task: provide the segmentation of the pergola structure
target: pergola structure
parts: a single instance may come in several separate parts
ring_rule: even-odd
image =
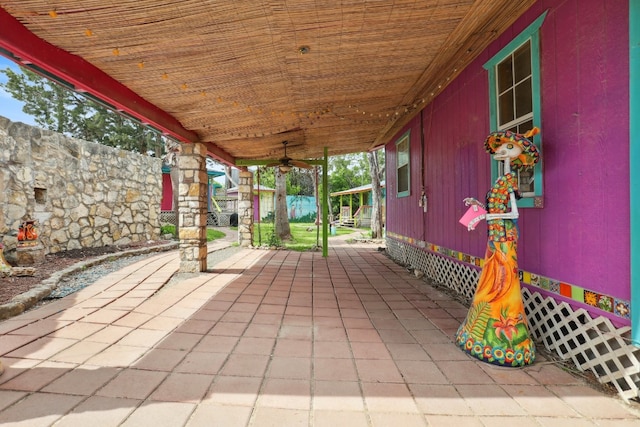
[[[0,54],[57,80],[185,144],[187,157],[210,156],[232,166],[281,158],[283,139],[288,141],[288,156],[294,159],[317,159],[332,155],[366,151],[381,146],[453,80],[479,53],[533,4],[533,0],[326,1],[317,1],[143,0],[0,0]],[[193,231],[184,240],[200,241],[203,234]],[[199,186],[197,172],[192,183]]]

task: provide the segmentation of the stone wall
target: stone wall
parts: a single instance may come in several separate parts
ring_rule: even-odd
[[[206,237],[207,215],[207,193],[208,180],[206,166],[206,158],[207,150],[203,143],[190,143],[181,145],[180,154],[177,158],[179,175],[178,215],[179,233],[179,249],[180,265],[179,272],[184,273],[194,273],[207,271],[207,242]]]
[[[238,190],[238,242],[241,247],[249,247],[253,245],[253,217],[254,213],[253,208],[253,173],[245,169],[239,171]]]
[[[132,243],[158,239],[160,234],[159,217],[162,193],[161,160],[94,143],[83,141],[0,117],[0,239],[10,260],[12,250],[16,248],[18,228],[23,221],[32,219],[37,221],[40,242],[44,245],[45,254],[88,247],[100,247],[108,245],[127,245]]]

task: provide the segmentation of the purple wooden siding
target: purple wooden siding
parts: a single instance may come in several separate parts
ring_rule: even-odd
[[[420,170],[421,166],[420,156],[415,154],[420,152],[419,121],[398,134],[398,135],[386,148],[386,164],[388,168],[386,172],[387,204],[387,217],[397,218],[399,220],[394,220],[394,232],[407,236],[415,237],[422,234],[422,219],[420,214],[423,211],[418,206],[418,202],[421,190]],[[410,164],[411,175],[410,182],[410,195],[406,197],[397,197],[396,154],[395,143],[409,128],[411,132],[410,147],[410,153],[411,157]],[[390,197],[393,201],[389,202]]]
[[[456,221],[464,213],[463,198],[470,196],[482,199],[491,184],[489,155],[484,152],[483,142],[489,130],[488,76],[482,65],[546,10],[548,14],[541,28],[542,133],[544,168],[544,209],[522,208],[520,223],[522,233],[519,248],[519,261],[521,269],[626,300],[630,298],[628,145],[629,141],[628,1],[570,0],[559,2],[549,0],[538,2],[492,44],[449,86],[422,111],[425,136],[425,173],[429,210],[425,215],[417,204],[420,191],[420,116],[415,117],[409,124],[412,137],[412,195],[404,200],[395,198],[394,142],[404,130],[388,144],[387,181],[389,188],[387,199],[387,231],[478,256],[483,256],[486,240],[486,222],[474,232],[469,232]]]

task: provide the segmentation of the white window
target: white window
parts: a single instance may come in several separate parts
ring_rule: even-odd
[[[405,197],[410,195],[410,133],[408,132],[396,141],[396,157],[397,197]]]
[[[535,21],[484,65],[489,74],[491,131],[504,131],[508,130],[522,134],[535,127],[540,128],[543,134],[544,129],[541,123],[539,29],[546,16],[546,12]],[[517,204],[522,207],[542,207],[543,196],[542,189],[542,158],[533,168],[517,171],[518,187],[522,198]],[[492,161],[492,175],[494,179],[502,173],[502,162]],[[540,135],[532,137],[532,141],[542,153]]]

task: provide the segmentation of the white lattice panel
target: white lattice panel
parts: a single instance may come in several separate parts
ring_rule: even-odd
[[[583,309],[575,310],[565,302],[559,302],[550,297],[545,298],[540,294],[524,288],[522,292],[531,332],[536,340],[543,343],[546,348],[555,352],[564,359],[571,359],[579,369],[592,372],[600,382],[611,384],[617,389],[620,396],[627,400],[637,398],[640,385],[640,349],[629,344],[630,327],[616,328],[607,317],[592,318],[590,314]]]
[[[214,212],[209,212],[207,216],[207,226],[230,226],[230,214],[224,213],[218,214]],[[177,225],[177,217],[175,211],[162,211],[160,214],[160,224],[170,224]]]
[[[173,211],[162,211],[160,214],[160,223],[163,224],[171,224],[176,225],[177,223],[177,216],[175,212]]]
[[[537,343],[542,344],[547,349],[556,353],[563,359],[571,359],[576,367],[584,371],[591,371],[601,383],[613,385],[624,400],[638,399],[640,388],[640,349],[630,344],[630,327],[616,328],[607,317],[592,318],[590,314],[583,309],[575,310],[568,304],[523,288],[522,293],[531,333]],[[393,260],[424,272],[426,278],[450,288],[468,300],[472,299],[479,276],[479,270],[453,260],[403,243],[393,239],[387,239],[387,251]]]

